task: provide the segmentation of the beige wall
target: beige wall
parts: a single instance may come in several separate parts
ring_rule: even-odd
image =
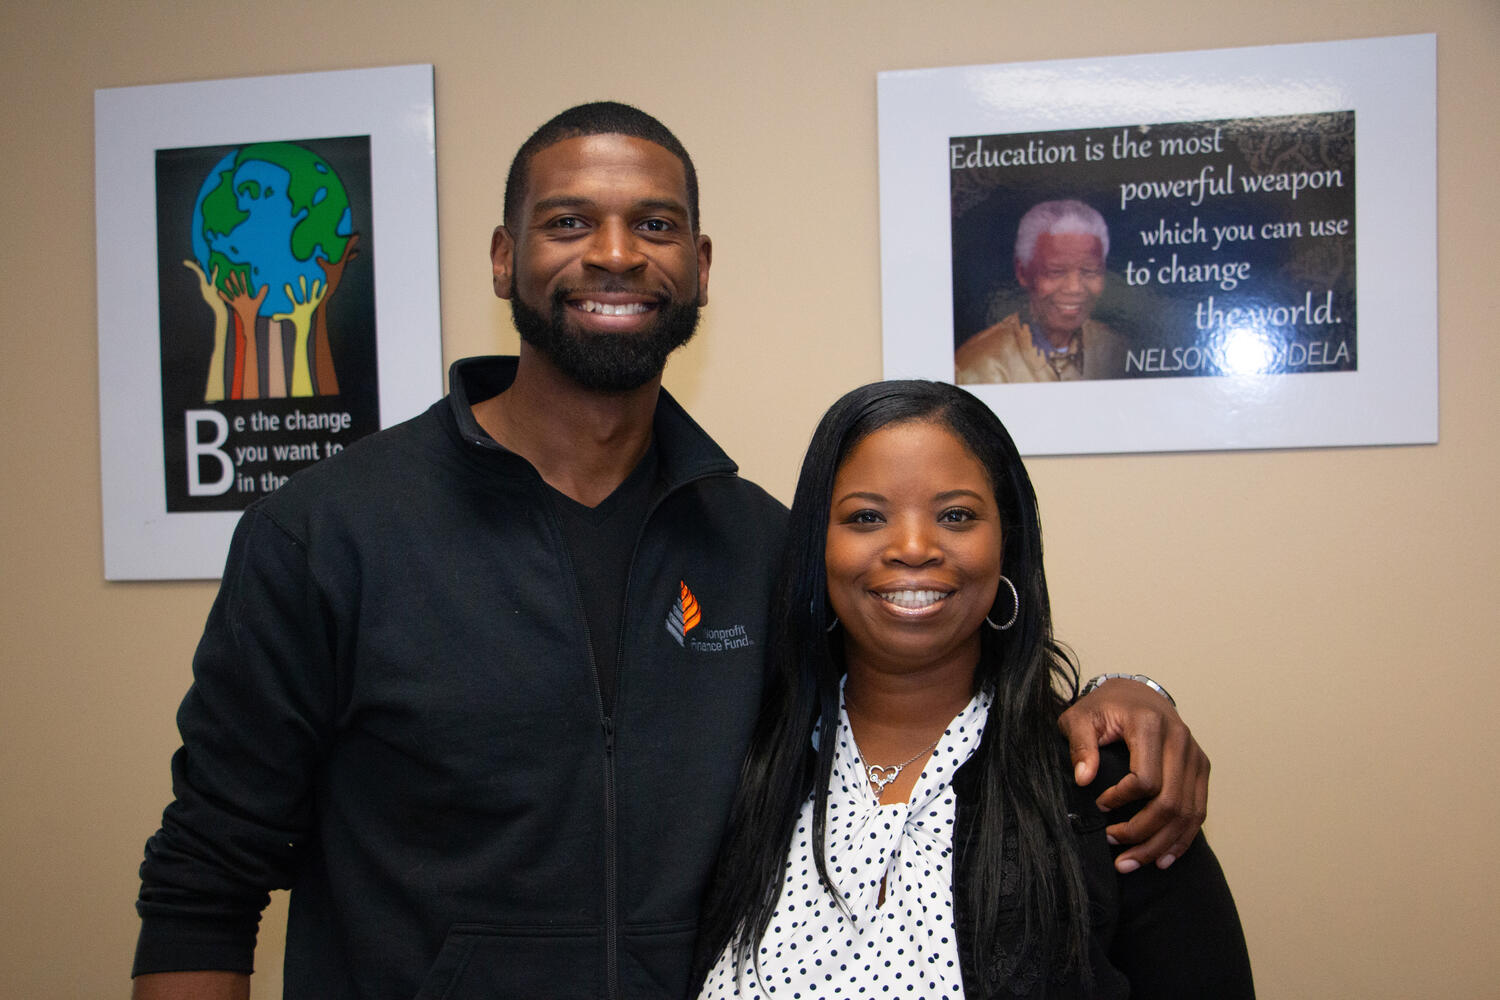
[[[1500,867],[1493,859],[1500,807],[1494,774],[1496,571],[1500,550],[1492,497],[1500,483],[1500,433],[1490,397],[1500,359],[1493,304],[1500,7],[1491,0],[1249,2],[1208,7],[1185,0],[799,4],[555,3],[185,3],[6,4],[0,16],[0,221],[0,352],[1,455],[0,659],[0,841],[7,868],[0,890],[0,994],[31,999],[124,996],[135,929],[136,864],[167,795],[174,709],[189,679],[189,658],[214,589],[210,583],[106,584],[101,575],[91,92],[99,87],[416,62],[435,63],[445,357],[512,347],[507,312],[490,296],[486,252],[508,156],[534,125],[575,101],[611,96],[644,105],[675,128],[698,160],[716,265],[704,334],[668,371],[668,384],[755,477],[784,498],[815,416],[841,390],[880,375],[875,78],[877,70],[1437,32],[1442,444],[1426,447],[1042,459],[1032,462],[1046,517],[1058,628],[1093,670],[1147,670],[1169,683],[1215,762],[1210,829],[1239,900],[1263,997],[1492,996],[1500,977]],[[272,912],[256,995],[279,994],[279,910]]]

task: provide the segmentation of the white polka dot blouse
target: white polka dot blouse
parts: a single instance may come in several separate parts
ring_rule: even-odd
[[[837,750],[832,774],[825,833],[827,870],[848,911],[842,910],[818,880],[812,848],[813,798],[806,800],[788,851],[785,881],[767,933],[756,950],[759,964],[736,971],[729,947],[719,956],[700,994],[701,1000],[732,998],[912,997],[933,1000],[964,997],[954,928],[951,868],[955,806],[950,779],[979,743],[992,697],[980,692],[950,724],[927,761],[908,802],[881,806],[870,784],[841,699]]]

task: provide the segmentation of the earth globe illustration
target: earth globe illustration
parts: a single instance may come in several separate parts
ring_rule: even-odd
[[[208,175],[200,189],[193,209],[193,252],[205,275],[218,270],[217,285],[222,290],[231,272],[246,273],[252,294],[270,286],[258,314],[266,316],[291,313],[294,305],[286,292],[287,286],[302,297],[302,278],[310,291],[314,281],[327,282],[318,258],[334,264],[342,258],[353,229],[347,193],[339,177],[320,156],[291,142],[249,144],[225,156]]]

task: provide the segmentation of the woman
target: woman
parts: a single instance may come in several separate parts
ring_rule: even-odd
[[[1170,868],[1117,876],[1094,798],[1126,770],[1122,753],[1107,752],[1094,787],[1076,790],[1055,719],[1077,689],[1078,671],[1052,637],[1035,494],[1013,442],[990,410],[966,392],[942,383],[891,381],[846,394],[822,419],[802,467],[773,613],[772,672],[701,927],[699,971],[703,998],[775,996],[1041,997],[1252,996],[1250,970],[1237,915],[1216,860],[1202,838]]]

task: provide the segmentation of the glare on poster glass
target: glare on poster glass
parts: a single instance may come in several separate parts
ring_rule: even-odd
[[[1265,373],[1275,369],[1278,354],[1278,338],[1271,334],[1252,325],[1240,325],[1227,330],[1224,335],[1221,357],[1224,374],[1240,375]]]

